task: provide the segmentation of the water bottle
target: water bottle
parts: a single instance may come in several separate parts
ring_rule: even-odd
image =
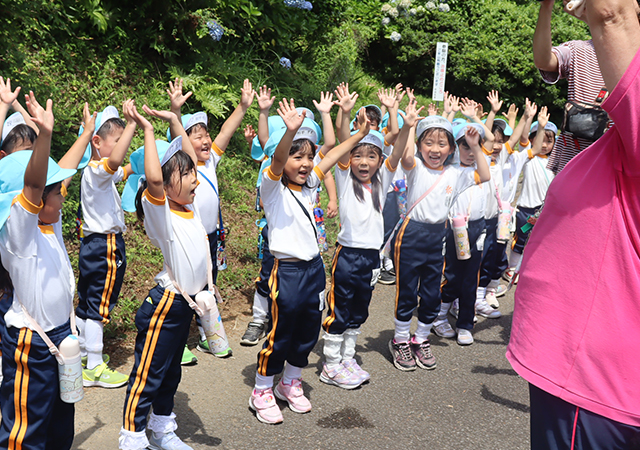
[[[407,211],[407,202],[406,181],[403,179],[401,179],[396,181],[394,190],[397,192],[397,200],[400,217],[405,218]]]
[[[60,355],[64,361],[64,364],[59,364],[58,369],[61,400],[66,403],[76,403],[84,397],[81,358],[79,342],[77,336],[70,334],[63,340],[59,346],[59,351]]]
[[[224,253],[226,246],[226,229],[222,226],[218,231],[217,254],[217,265],[218,271],[226,270],[227,266],[226,259],[226,254]]]
[[[325,252],[328,251],[328,245],[326,241],[327,240],[325,227],[324,220],[324,216],[323,218],[324,213],[322,209],[317,206],[314,210],[315,221],[318,234],[317,239],[318,237],[318,244],[321,252]]]
[[[497,235],[497,241],[500,243],[507,243],[511,236],[510,229],[510,225],[512,212],[512,208],[510,204],[505,201],[501,201],[499,217],[498,216]]]
[[[470,245],[468,237],[466,217],[462,216],[455,216],[452,221],[452,226],[456,248],[456,254],[458,260],[466,260],[471,258],[470,250]]]
[[[202,327],[204,330],[210,351],[215,355],[221,354],[225,356],[230,355],[228,340],[221,319],[214,294],[210,291],[202,291],[195,295],[195,302],[204,313],[200,318]]]

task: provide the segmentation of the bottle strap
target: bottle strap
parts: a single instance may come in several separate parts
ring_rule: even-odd
[[[306,217],[307,217],[313,228],[316,239],[317,241],[318,235],[317,227],[315,223],[312,219],[309,213],[299,200],[293,193],[289,187],[287,187],[287,189],[303,211]]]

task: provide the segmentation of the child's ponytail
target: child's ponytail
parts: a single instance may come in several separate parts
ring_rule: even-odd
[[[142,205],[142,196],[144,192],[147,188],[147,183],[146,178],[142,178],[142,182],[138,190],[135,198],[135,202],[136,214],[139,221],[144,221],[144,211]]]

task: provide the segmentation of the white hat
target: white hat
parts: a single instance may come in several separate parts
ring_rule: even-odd
[[[443,129],[453,135],[453,129],[451,124],[448,120],[441,116],[433,115],[435,116],[428,116],[420,121],[417,126],[416,134],[418,139],[427,130],[431,128],[439,128]]]
[[[172,140],[167,149],[160,162],[160,165],[163,166],[167,163],[170,158],[175,155],[178,151],[182,150],[182,136],[179,136]]]
[[[26,124],[26,123],[21,113],[16,112],[10,116],[5,120],[2,131],[2,138],[0,142],[3,142],[6,138],[10,131],[14,129],[18,125],[22,124]]]
[[[369,144],[373,145],[381,150],[385,149],[384,148],[384,139],[383,135],[379,132],[375,130],[370,130],[368,134],[363,138],[359,142],[356,146],[363,144]],[[355,130],[352,134],[353,135],[357,133]]]
[[[297,107],[296,110],[300,116],[304,110],[306,112],[305,117],[315,121],[315,117],[313,112],[309,109],[305,107]]]

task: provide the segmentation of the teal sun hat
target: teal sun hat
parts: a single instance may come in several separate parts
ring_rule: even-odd
[[[115,118],[120,118],[118,111],[114,106],[109,105],[101,112],[97,114],[95,122],[95,128],[92,137],[96,135],[102,126],[109,120]],[[85,152],[79,165],[78,166],[78,170],[84,169],[88,164],[91,159],[91,143],[89,143],[86,148]],[[81,126],[79,130],[78,135],[79,137],[83,132],[85,127]]]
[[[308,139],[316,145],[318,145],[322,136],[322,132],[320,127],[317,123],[310,119],[305,118],[301,126],[294,137],[293,141],[305,138]],[[271,157],[287,130],[286,127],[275,131],[269,138],[265,147],[264,153],[269,157]]]
[[[252,142],[251,151],[251,157],[255,160],[262,160],[265,156],[269,159],[272,155],[267,155],[261,145],[259,141],[258,136],[255,136]],[[279,115],[273,115],[268,118],[268,123],[269,137],[275,132],[281,129],[286,127],[285,123]],[[275,147],[272,148],[275,150]]]

